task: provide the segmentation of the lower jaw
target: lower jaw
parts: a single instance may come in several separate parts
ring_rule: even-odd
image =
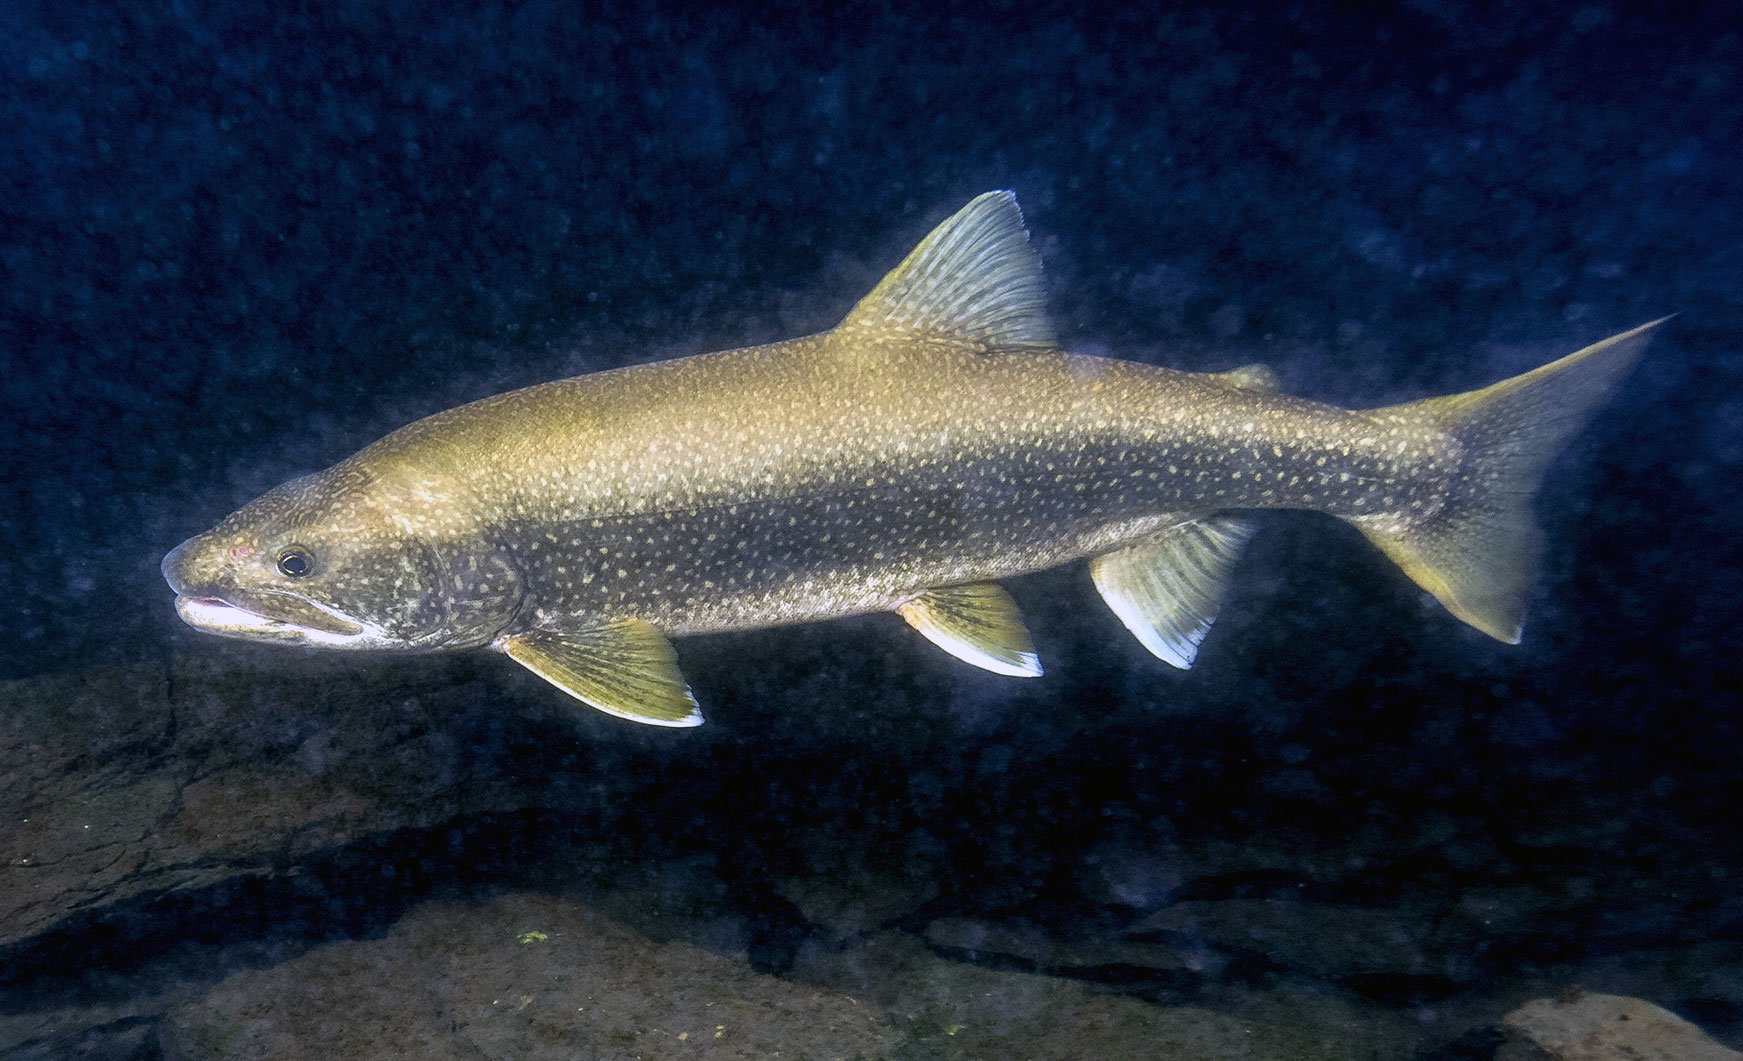
[[[188,625],[207,633],[234,638],[282,643],[304,643],[310,635],[322,632],[261,616],[218,599],[178,596],[175,603],[178,614]],[[343,635],[328,634],[334,638]]]

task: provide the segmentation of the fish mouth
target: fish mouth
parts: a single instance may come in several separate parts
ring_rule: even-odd
[[[204,632],[241,639],[348,647],[383,640],[381,632],[336,609],[293,593],[270,590],[248,590],[227,585],[219,558],[222,552],[209,533],[186,540],[163,559],[160,570],[176,595],[175,606],[178,615],[189,625]]]
[[[253,640],[265,640],[292,643],[331,643],[339,640],[356,638],[365,633],[365,625],[298,598],[286,598],[284,602],[299,613],[297,621],[265,615],[216,596],[177,595],[175,605],[178,615],[193,628],[217,635]]]

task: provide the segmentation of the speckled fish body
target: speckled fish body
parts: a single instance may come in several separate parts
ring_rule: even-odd
[[[988,352],[970,345],[829,335],[608,372],[537,386],[439,414],[382,441],[354,458],[360,464],[415,468],[433,483],[465,484],[481,534],[503,545],[526,586],[524,624],[572,614],[640,617],[673,635],[733,630],[887,610],[929,587],[997,579],[1107,552],[1184,521],[1231,508],[1316,508],[1339,515],[1404,517],[1435,505],[1452,459],[1450,438],[1412,425],[1234,386],[1224,379],[1087,356]]]
[[[218,634],[340,647],[419,650],[494,646],[589,705],[646,723],[689,726],[700,719],[665,637],[892,611],[959,658],[1004,674],[1037,675],[1042,671],[1014,605],[995,580],[1087,557],[1098,589],[1125,625],[1162,660],[1188,667],[1215,614],[1228,571],[1251,532],[1249,509],[1310,508],[1349,520],[1462,619],[1503,640],[1515,640],[1537,548],[1527,503],[1545,463],[1634,361],[1654,324],[1635,329],[1483,391],[1362,412],[1281,396],[1262,368],[1209,376],[1057,351],[1043,309],[1038,267],[1010,195],[989,193],[938,227],[837,329],[819,336],[577,377],[488,398],[410,424],[323,473],[286,484],[170,554],[163,564],[185,620]]]

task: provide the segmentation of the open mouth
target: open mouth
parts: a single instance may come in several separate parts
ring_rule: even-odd
[[[219,598],[178,595],[175,604],[178,615],[191,626],[213,634],[242,638],[304,642],[353,637],[364,632],[363,625],[306,602],[298,601],[299,621],[272,617],[249,610]]]
[[[175,604],[178,615],[192,627],[211,633],[232,637],[301,640],[301,630],[292,624],[244,609],[217,598],[177,596]]]
[[[176,592],[175,607],[180,618],[195,629],[220,636],[277,643],[346,648],[394,647],[397,643],[379,625],[355,618],[333,606],[296,593],[270,588],[256,589],[230,584],[222,558],[222,542],[212,543],[207,535],[188,539],[167,555],[160,568],[170,587]]]

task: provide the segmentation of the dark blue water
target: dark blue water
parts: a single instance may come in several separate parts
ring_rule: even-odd
[[[1521,647],[1499,646],[1450,620],[1348,529],[1309,515],[1267,517],[1195,672],[1173,673],[1133,645],[1075,569],[1017,581],[1049,676],[1029,686],[971,674],[894,625],[869,621],[679,643],[710,722],[704,740],[677,746],[553,708],[548,691],[492,657],[443,665],[491,688],[493,714],[539,717],[551,772],[611,772],[612,799],[648,798],[623,858],[707,856],[733,885],[758,966],[780,971],[806,933],[770,895],[786,875],[876,865],[936,884],[909,931],[940,915],[1018,919],[1071,938],[1190,899],[1303,895],[1383,907],[1485,887],[1579,878],[1593,883],[1562,919],[1488,939],[1468,972],[1338,985],[1406,1011],[1533,965],[1743,938],[1738,829],[1743,550],[1743,19],[1733,4],[1607,3],[1535,11],[1418,3],[1168,14],[1077,6],[1051,15],[861,6],[836,15],[532,2],[475,9],[426,4],[0,5],[0,625],[0,676],[15,678],[223,652],[269,667],[267,650],[220,648],[179,624],[156,568],[165,551],[277,482],[326,466],[408,420],[517,385],[655,359],[827,329],[931,226],[979,191],[1015,189],[1043,258],[1059,333],[1071,347],[1194,370],[1269,362],[1289,392],[1360,407],[1482,385],[1651,318],[1679,312],[1620,395],[1557,465],[1539,503],[1549,557]],[[251,913],[238,933],[287,945],[377,932],[427,890],[467,876],[460,863],[382,836],[319,854],[325,900],[271,892],[298,912],[290,929]],[[105,967],[148,978],[184,930],[238,913],[239,898],[214,890],[104,953]],[[1170,865],[1168,852],[1214,844],[1314,853],[1338,873],[1256,856],[1215,872]],[[1717,988],[1655,998],[1733,1037],[1743,1028],[1743,1000]],[[459,823],[460,844],[498,845],[521,825]],[[577,840],[567,826],[534,835],[519,868]],[[25,955],[52,955],[77,991],[79,947],[64,940]],[[1338,856],[1355,831],[1389,852]],[[422,866],[386,888],[366,867]]]

